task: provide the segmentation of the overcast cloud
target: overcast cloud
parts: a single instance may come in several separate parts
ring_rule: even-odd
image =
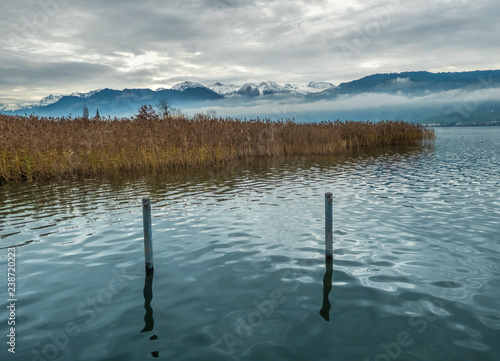
[[[174,0],[170,1],[150,0],[139,1],[119,0],[16,0],[4,5],[0,17],[0,103],[19,103],[36,101],[49,94],[66,94],[75,91],[83,92],[105,87],[118,89],[170,87],[184,80],[196,81],[206,84],[217,81],[239,84],[251,81],[273,80],[282,83],[306,83],[310,81],[328,81],[336,84],[375,73],[426,70],[435,72],[500,69],[500,23],[497,19],[500,3],[496,0],[430,0],[416,1],[394,0],[345,1],[315,0],[262,1],[252,0]]]

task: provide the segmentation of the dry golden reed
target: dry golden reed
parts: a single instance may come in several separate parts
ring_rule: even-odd
[[[74,118],[42,118],[34,116],[24,117],[0,115],[0,183],[49,179],[57,179],[75,176],[111,176],[126,172],[144,173],[149,172],[161,172],[182,167],[223,164],[235,160],[246,160],[256,157],[278,157],[296,155],[316,155],[339,154],[354,149],[379,146],[420,144],[423,138],[434,138],[434,132],[421,126],[400,121],[366,122],[342,122],[298,123],[290,121],[251,120],[238,120],[227,118],[215,118],[199,115],[192,118],[173,116],[161,119],[156,116],[109,120]]]

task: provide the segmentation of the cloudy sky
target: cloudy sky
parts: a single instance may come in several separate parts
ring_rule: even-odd
[[[258,81],[271,80],[281,83],[307,83],[311,81],[328,81],[336,84],[375,73],[426,70],[435,72],[500,69],[500,23],[498,19],[500,4],[497,0],[306,0],[267,1],[261,0],[84,0],[16,0],[2,6],[0,17],[0,105],[36,101],[50,94],[66,94],[76,91],[84,92],[105,87],[117,89],[169,87],[186,80],[208,84],[216,81],[239,84]]]

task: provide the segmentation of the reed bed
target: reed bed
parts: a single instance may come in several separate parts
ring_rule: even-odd
[[[256,157],[279,157],[297,155],[317,155],[338,154],[365,147],[420,144],[423,138],[433,138],[435,133],[420,126],[400,121],[366,122],[341,122],[299,123],[291,121],[250,120],[238,120],[227,118],[213,118],[199,115],[192,118],[182,116],[160,117],[135,117],[128,119],[43,118],[34,116],[24,117],[0,115],[0,183],[65,178],[76,176],[112,176],[127,172],[144,173],[156,173],[183,167],[219,165],[236,160],[246,160]]]

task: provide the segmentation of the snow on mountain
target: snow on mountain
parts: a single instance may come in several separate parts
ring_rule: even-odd
[[[42,99],[38,102],[34,104],[29,105],[28,108],[41,107],[50,105],[55,103],[65,96],[67,95],[52,95],[52,94]],[[99,92],[103,90],[104,89],[100,89],[92,91],[86,93],[74,92],[69,95],[81,98],[86,99]]]
[[[318,89],[316,90],[322,91],[330,88],[335,87],[335,85],[331,83],[327,82],[310,82],[307,86],[307,88],[312,89]]]
[[[46,106],[52,104],[56,102],[64,96],[62,95],[53,96],[52,94],[42,99],[37,103],[33,104],[32,107],[41,106]]]
[[[262,82],[258,87],[259,90],[261,95],[284,93],[288,94],[293,92],[294,91],[284,86],[280,85],[275,82],[271,81],[265,81],[267,82]]]
[[[86,99],[97,93],[98,93],[104,89],[99,89],[97,90],[91,91],[87,93],[74,92],[69,95],[74,96]]]
[[[245,83],[236,93],[240,95],[249,96],[254,96],[276,94],[290,94],[297,93],[297,91],[288,87],[280,85],[278,83],[271,81],[266,81],[259,84],[253,83]]]
[[[327,89],[335,87],[333,84],[325,82],[311,82],[306,85],[296,84],[286,84],[286,88],[287,87],[303,94],[317,93]]]
[[[184,91],[187,89],[194,88],[206,88],[205,86],[196,82],[187,81],[177,84],[171,88],[171,90]]]
[[[175,85],[170,89],[182,92],[188,89],[199,88],[204,88],[209,89],[216,93],[225,97],[235,96],[262,96],[275,94],[288,95],[306,94],[319,92],[329,88],[335,87],[333,84],[325,82],[311,82],[307,85],[287,84],[283,86],[273,81],[264,81],[260,83],[246,83],[241,86],[232,84],[224,84],[220,82],[216,82],[207,86],[196,82],[186,81]],[[54,95],[52,94],[35,103],[29,104],[0,104],[0,111],[13,111],[21,109],[31,109],[39,107],[44,107],[53,104],[57,102],[66,95]],[[95,94],[100,92],[104,89],[99,89],[85,93],[75,92],[68,95],[84,99],[89,98]],[[155,91],[165,90],[164,88],[160,88]]]
[[[238,89],[236,93],[237,95],[246,96],[257,96],[261,95],[261,94],[255,83],[246,83],[242,85],[240,89]]]
[[[299,94],[306,94],[319,92],[335,86],[333,84],[324,82],[310,82],[308,85],[286,84],[286,86],[281,85],[273,81],[264,81],[260,83],[246,83],[241,86],[239,86],[232,84],[229,85],[218,82],[209,85],[206,87],[223,96],[232,96],[236,95],[245,96],[255,96],[275,94],[286,94],[290,95]],[[186,88],[197,87],[205,87],[201,84],[192,82],[184,82],[173,87],[172,89],[184,91]]]
[[[298,92],[302,94],[307,94],[311,92],[311,89],[304,85],[298,84],[291,84],[287,83],[285,86],[291,90]],[[313,92],[315,92],[314,89]]]
[[[223,96],[227,96],[234,95],[240,88],[241,87],[232,84],[228,85],[220,83],[221,82],[217,82],[207,86],[208,88],[217,93]]]
[[[16,111],[22,109],[31,109],[29,108],[33,105],[28,103],[17,104],[12,103],[8,104],[0,104],[0,111],[7,111],[5,112],[12,111]]]
[[[35,103],[15,104],[0,104],[0,111],[15,111],[20,109],[24,109],[28,110],[39,107],[44,107],[55,103],[67,95],[54,95],[52,94],[48,96]],[[69,95],[73,96],[86,99],[99,92],[104,89],[99,89],[97,90],[91,91],[87,93],[74,92]]]
[[[60,95],[55,96],[51,94],[51,95],[48,96],[42,99],[36,103],[12,104],[0,104],[0,111],[15,111],[21,109],[32,109],[36,107],[40,107],[47,106],[56,102],[64,96]]]

